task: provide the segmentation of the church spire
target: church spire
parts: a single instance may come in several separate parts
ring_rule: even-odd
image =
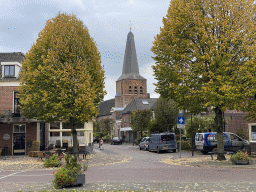
[[[134,36],[132,32],[130,31],[127,36],[126,46],[125,53],[124,57],[122,74],[118,79],[117,81],[124,79],[146,79],[139,75],[139,69],[138,64],[136,51],[135,46]]]

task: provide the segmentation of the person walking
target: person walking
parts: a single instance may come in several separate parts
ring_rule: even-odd
[[[101,138],[100,143],[100,150],[104,149],[103,148],[103,140]]]

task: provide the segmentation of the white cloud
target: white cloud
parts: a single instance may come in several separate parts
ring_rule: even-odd
[[[152,63],[149,63],[145,65],[139,69],[140,71],[141,76],[142,76],[147,79],[147,92],[150,93],[150,97],[153,98],[158,98],[159,96],[159,94],[154,92],[155,88],[155,85],[152,83],[157,83],[157,81],[158,80],[154,79],[154,75],[152,67],[153,64],[154,66],[154,62],[150,62]]]
[[[105,85],[105,91],[107,91],[107,95],[105,95],[104,100],[114,99],[113,98],[115,97],[116,89],[116,80],[119,78],[115,76],[107,76],[106,74]]]
[[[134,4],[134,0],[130,0],[129,4]]]

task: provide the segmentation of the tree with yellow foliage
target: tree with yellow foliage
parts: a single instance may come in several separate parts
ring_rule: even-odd
[[[98,110],[97,106],[102,101],[105,94],[103,90],[104,86],[104,71],[101,65],[101,61],[100,54],[93,39],[91,38],[88,30],[81,20],[77,19],[75,15],[69,15],[65,13],[60,13],[54,18],[48,20],[44,29],[40,32],[35,44],[33,44],[30,50],[26,53],[24,62],[22,62],[22,69],[20,74],[21,78],[21,85],[19,89],[19,94],[21,106],[21,112],[23,116],[30,118],[34,118],[45,121],[50,123],[58,121],[69,123],[72,125],[73,145],[75,155],[78,151],[77,142],[77,133],[74,124],[87,122],[97,115]]]
[[[151,49],[155,55],[154,59],[156,64],[153,68],[155,77],[158,81],[156,85],[156,91],[164,97],[173,99],[178,105],[179,109],[188,109],[191,113],[196,114],[204,110],[208,107],[213,107],[215,114],[215,127],[217,132],[218,148],[218,160],[224,160],[223,127],[222,113],[227,109],[240,109],[245,110],[248,104],[248,99],[256,93],[255,84],[256,86],[256,62],[255,58],[256,52],[256,42],[255,5],[254,1],[241,0],[172,0],[166,16],[163,20],[163,28],[160,29],[160,33],[156,36]]]

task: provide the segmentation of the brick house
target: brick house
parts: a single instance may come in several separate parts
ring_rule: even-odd
[[[20,84],[19,74],[21,66],[21,62],[26,56],[20,52],[15,52],[11,53],[0,53],[0,150],[7,149],[7,155],[27,155],[32,149],[32,141],[40,141],[40,150],[43,150],[51,144],[63,146],[63,140],[68,140],[68,144],[71,148],[73,144],[70,126],[68,123],[58,122],[51,124],[33,119],[27,119],[21,116],[20,113],[18,93],[17,89]],[[75,125],[77,129],[80,148],[84,148],[91,145],[93,140],[93,124],[91,120],[90,122]]]
[[[38,140],[40,139],[39,130],[44,125],[34,119],[27,119],[20,116],[19,102],[19,98],[17,96],[17,89],[19,85],[19,74],[21,66],[21,62],[25,57],[23,53],[19,52],[15,52],[13,53],[0,53],[0,112],[1,116],[0,121],[0,147],[3,151],[4,148],[8,150],[6,155],[23,155],[28,154],[29,151],[32,150],[32,141]]]

